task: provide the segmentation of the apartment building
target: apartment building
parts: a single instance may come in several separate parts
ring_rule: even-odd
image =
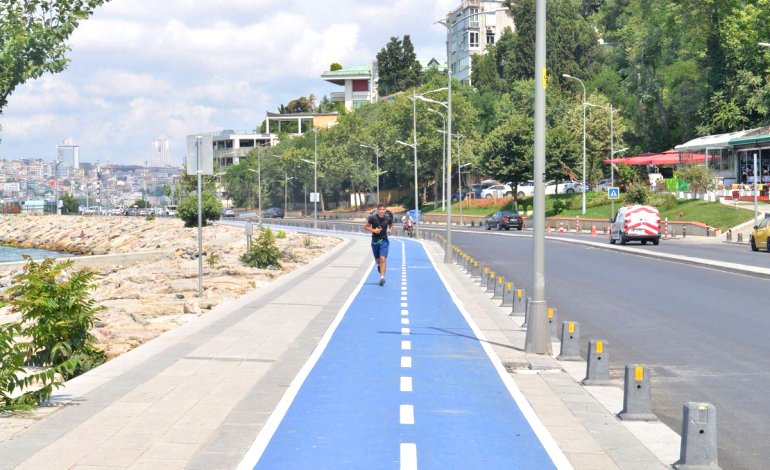
[[[344,91],[336,92],[331,92],[329,99],[333,102],[344,102],[346,110],[350,111],[363,105],[377,101],[377,70],[376,61],[372,63],[345,68],[333,71],[327,71],[322,73],[321,78],[326,81],[344,87]]]
[[[478,0],[464,0],[459,7],[448,13],[446,21],[451,27],[448,37],[449,63],[453,77],[467,84],[471,84],[471,59],[473,55],[485,53],[487,46],[496,44],[506,28],[515,29],[513,20],[508,11],[493,11],[502,8],[501,2]]]

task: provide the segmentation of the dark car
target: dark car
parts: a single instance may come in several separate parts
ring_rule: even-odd
[[[488,181],[476,184],[473,184],[470,189],[466,194],[466,198],[471,199],[481,199],[481,192],[486,189],[494,185],[496,183]]]
[[[272,207],[267,209],[263,211],[263,217],[268,218],[284,218],[284,211],[281,209],[276,207]]]
[[[485,221],[486,230],[490,230],[492,227],[496,227],[499,231],[503,229],[508,230],[515,228],[520,231],[523,229],[524,224],[523,219],[518,212],[512,211],[497,211]]]

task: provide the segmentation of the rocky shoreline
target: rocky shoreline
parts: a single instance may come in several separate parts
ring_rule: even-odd
[[[97,288],[92,295],[105,308],[92,332],[98,338],[98,345],[112,358],[124,353],[174,327],[204,314],[219,303],[235,299],[308,262],[340,243],[338,238],[309,235],[286,231],[286,237],[275,239],[284,256],[281,269],[261,269],[245,267],[238,258],[247,250],[244,229],[220,224],[203,228],[204,277],[202,298],[197,296],[197,228],[184,228],[181,220],[175,218],[148,220],[136,217],[39,216],[16,215],[0,217],[0,244],[19,247],[44,249],[81,255],[96,255],[144,253],[141,260],[132,260],[130,255],[115,258],[115,262],[95,267]],[[20,271],[18,267],[0,267],[0,300]],[[19,316],[8,306],[0,309],[0,323],[16,320]]]

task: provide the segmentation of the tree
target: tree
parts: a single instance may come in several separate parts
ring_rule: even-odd
[[[330,71],[335,71],[343,69],[342,65],[338,63],[335,62],[330,65]]]
[[[77,214],[79,211],[79,203],[70,193],[64,193],[61,197],[63,208],[63,214]]]
[[[514,114],[504,123],[493,130],[482,142],[480,151],[481,155],[478,169],[489,176],[505,181],[511,181],[516,186],[532,177],[532,170],[534,146],[534,121],[532,117],[519,114]]]
[[[494,46],[488,46],[486,54],[477,54],[472,56],[471,79],[471,84],[482,93],[488,92],[491,93],[500,93],[503,88],[503,83],[497,72],[497,65],[495,59],[496,50]]]
[[[48,0],[0,0],[0,114],[8,103],[8,99],[17,86],[48,73],[59,73],[66,68],[68,61],[65,55],[69,49],[66,42],[81,20],[87,19],[96,8],[109,0],[52,1]]]
[[[378,91],[380,96],[386,96],[420,85],[421,66],[417,60],[409,35],[405,35],[402,40],[393,36],[383,49],[376,56],[379,76]]]
[[[221,216],[222,208],[221,204],[214,194],[209,191],[203,191],[202,196],[202,225],[206,226],[208,221],[219,220]],[[179,204],[177,215],[184,221],[185,227],[198,227],[198,210],[197,195],[191,195],[185,199]]]

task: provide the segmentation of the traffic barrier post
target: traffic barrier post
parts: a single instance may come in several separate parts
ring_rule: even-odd
[[[516,289],[514,297],[511,315],[520,316],[525,315],[526,311],[526,298],[524,289]]]
[[[580,234],[581,232],[580,220],[579,216],[576,216],[576,221],[575,232],[576,234]]]
[[[486,287],[486,292],[489,293],[494,293],[496,277],[495,278],[495,273],[494,271],[490,271],[487,278]]]
[[[595,224],[593,224],[591,230],[591,236],[597,236],[597,229]]]
[[[585,385],[611,385],[609,374],[609,352],[608,343],[603,340],[589,340],[587,367],[586,378],[581,382]]]
[[[563,222],[560,222],[559,229],[558,233],[560,234],[564,234],[565,233],[564,224]]]
[[[684,404],[679,462],[674,463],[674,468],[682,470],[718,470],[717,442],[716,409],[714,405],[709,403],[689,402]]]
[[[648,370],[645,366],[637,364],[625,365],[623,410],[618,414],[619,418],[626,421],[654,421],[658,418],[652,413],[651,390],[651,381],[649,375]]]
[[[497,277],[494,289],[493,299],[500,299],[500,301],[503,297],[504,285],[504,280],[502,276],[497,276]]]
[[[503,296],[502,300],[501,307],[513,307],[514,291],[514,283],[509,281],[505,283],[503,292]]]
[[[551,336],[556,337],[558,333],[557,333],[556,310],[555,308],[547,308],[547,318],[549,325],[549,331]]]
[[[486,283],[489,276],[489,272],[490,272],[488,267],[484,267],[481,273],[479,280],[481,286],[484,287],[486,286]]]
[[[580,356],[579,333],[579,322],[562,322],[561,337],[561,347],[559,356],[557,356],[557,360],[566,361],[578,361],[582,360]]]

